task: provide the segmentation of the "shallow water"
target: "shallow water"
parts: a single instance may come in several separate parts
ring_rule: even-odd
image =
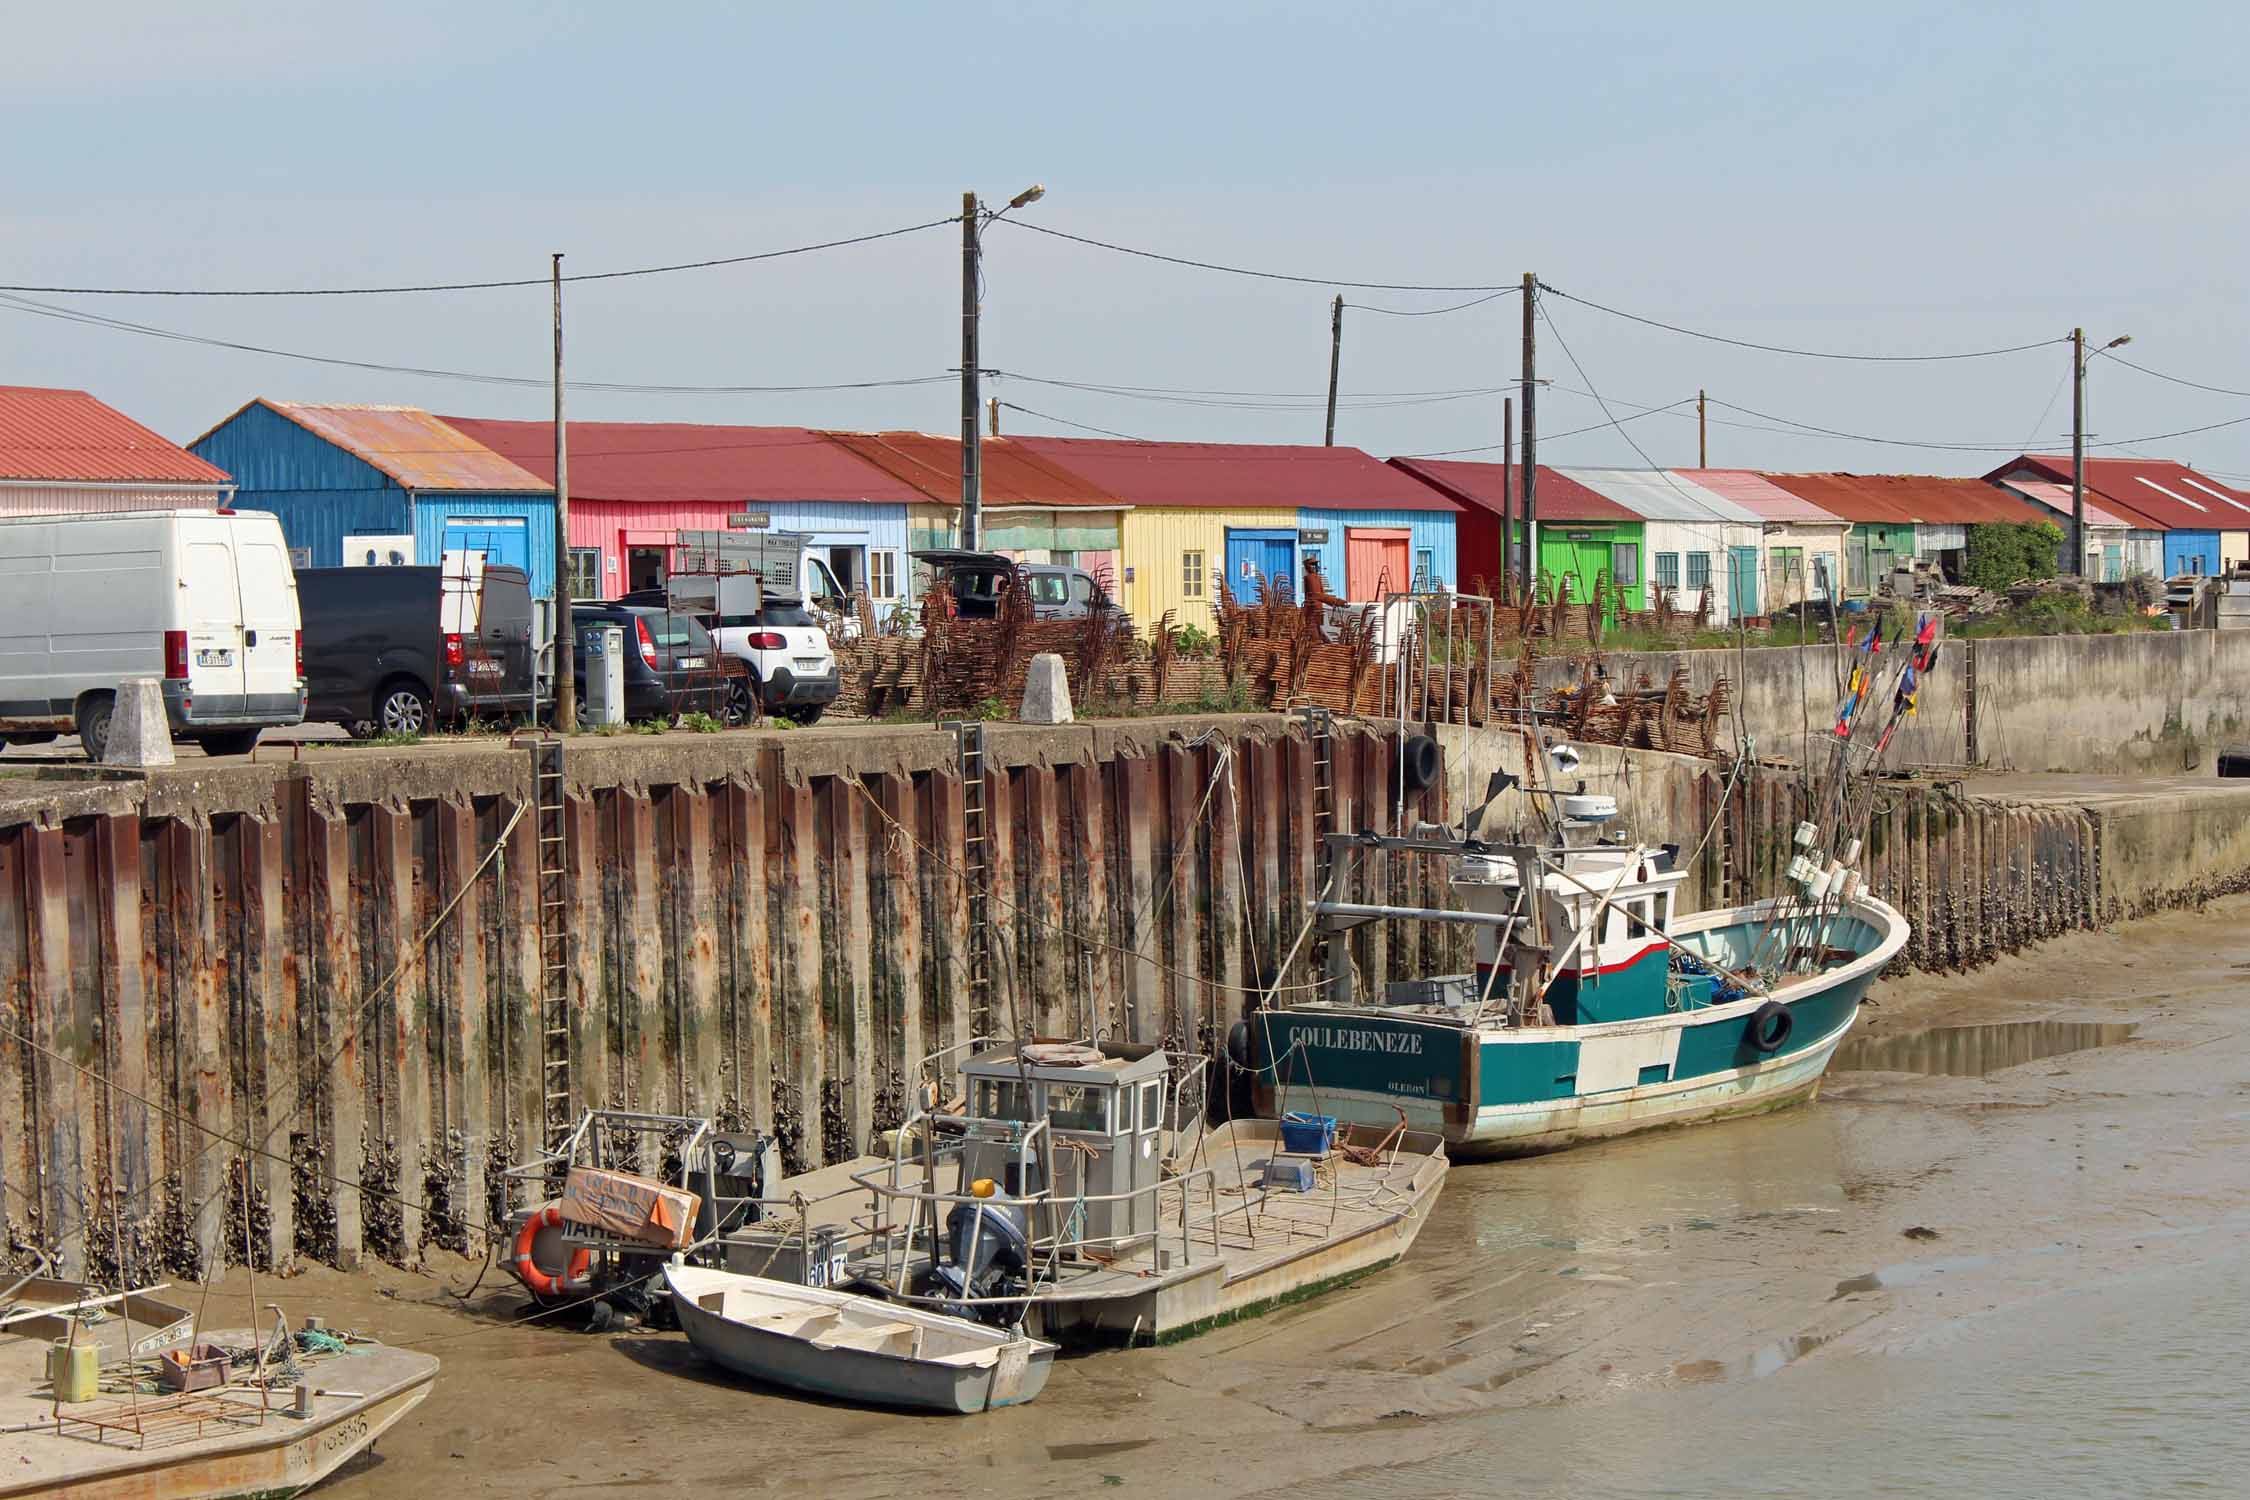
[[[1895,1035],[1853,1037],[1839,1047],[1831,1064],[1832,1071],[1906,1072],[1950,1076],[1983,1076],[1999,1070],[2055,1056],[2128,1042],[2138,1029],[2135,1024],[2055,1020],[2050,1019],[1929,1028]]]
[[[1596,1494],[1630,1499],[1676,1496],[2050,1496],[2240,1494],[2250,1466],[2250,1408],[2239,1360],[2250,1334],[2250,1251],[2199,1266],[2163,1269],[1955,1320],[1902,1345],[1813,1360],[1776,1345],[1769,1369],[1713,1371],[1710,1381],[1599,1402],[1495,1412],[1471,1419],[1475,1446],[1426,1461],[1370,1465],[1325,1484],[1290,1487],[1292,1497]]]

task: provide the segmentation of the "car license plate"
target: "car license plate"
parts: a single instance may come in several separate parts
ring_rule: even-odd
[[[794,666],[801,671],[824,671],[824,664],[822,659],[818,657],[799,657],[794,659]]]
[[[467,664],[469,673],[473,676],[497,676],[502,674],[502,665],[499,661],[488,658],[471,658]]]
[[[708,658],[701,656],[686,656],[678,659],[677,664],[680,669],[699,669],[708,666]]]
[[[222,667],[231,666],[233,661],[232,649],[199,649],[196,654],[196,665],[208,667]]]

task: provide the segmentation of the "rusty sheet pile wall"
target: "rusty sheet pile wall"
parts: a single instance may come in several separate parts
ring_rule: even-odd
[[[528,755],[497,744],[187,773],[130,786],[80,787],[0,826],[0,1205],[14,1259],[46,1252],[67,1269],[136,1276],[194,1275],[218,1262],[414,1260],[426,1244],[470,1248],[501,1213],[497,1169],[538,1149],[537,936]],[[1219,725],[1149,720],[1118,730],[992,730],[990,902],[997,970],[986,1017],[954,981],[966,945],[962,792],[951,737],[930,732],[573,742],[568,755],[573,1084],[580,1103],[699,1113],[778,1132],[792,1170],[852,1156],[900,1116],[915,1061],[979,1032],[1110,1033],[1212,1051],[1302,923],[1314,858],[1311,745],[1278,718],[1238,718]],[[1392,759],[1382,736],[1347,727],[1334,742],[1340,826],[1390,829]],[[1452,933],[1406,940],[1372,930],[1354,937],[1362,973],[1402,977],[1463,956]],[[1442,901],[1438,871],[1399,864],[1375,874],[1372,889]],[[1408,819],[1443,815],[1436,790],[1409,799]],[[1302,954],[1286,984],[1314,978]]]

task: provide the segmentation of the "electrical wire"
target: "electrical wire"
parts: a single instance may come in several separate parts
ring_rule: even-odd
[[[1540,290],[1629,321],[1704,340],[1759,351],[1799,357],[1878,363],[1918,363],[1973,359],[2012,354],[2069,342],[2065,336],[2028,343],[1987,349],[1927,354],[1870,354],[1800,348],[1749,341],[1703,331],[1624,311],[1560,290],[1542,280],[1537,283]]]
[[[2106,358],[2135,371],[2169,383],[2217,394],[2250,398],[2250,390],[2240,390],[2202,383],[2164,373],[2126,359],[2110,351],[2096,351],[2096,357]]]
[[[997,403],[1003,409],[1018,412],[1035,418],[1107,437],[1136,442],[1150,442],[1155,440],[1079,422],[1032,409],[1013,402],[1002,400]]]
[[[200,298],[338,297],[419,294],[551,286],[552,275],[519,279],[358,287],[214,289],[61,286],[24,284],[0,284],[0,291],[60,295]],[[644,277],[759,262],[880,241],[960,222],[957,215],[873,233],[776,250],[603,272],[567,274],[559,278],[566,284]]]
[[[1594,423],[1552,434],[1538,434],[1539,443],[1549,443],[1618,425],[1619,421],[1632,421],[1647,416],[1670,412],[1693,401],[1695,397],[1687,397],[1668,405],[1644,408],[1623,418]],[[1469,447],[1422,452],[1397,456],[1412,458],[1432,458],[1493,451],[1509,446],[1503,442]],[[1627,406],[1634,403],[1619,403]]]
[[[275,348],[179,331],[62,307],[0,292],[0,309],[167,340],[334,367],[515,388],[552,389],[551,378],[513,376],[392,364]],[[818,384],[770,385],[683,385],[565,380],[566,389],[633,394],[678,395],[743,395],[811,393],[916,386],[950,382],[956,377],[942,374],[906,378]]]
[[[1396,317],[1423,317],[1443,315],[1472,308],[1512,294],[1520,294],[1521,287],[1507,287],[1472,300],[1444,307],[1424,309],[1406,309],[1388,308],[1367,304],[1346,302],[1344,306],[1349,309]]]
[[[1170,405],[1241,410],[1306,411],[1323,409],[1327,400],[1326,393],[1201,391],[1192,389],[1117,385],[1042,377],[1003,369],[992,373],[1033,384]],[[1373,410],[1436,404],[1487,397],[1513,390],[1513,385],[1421,392],[1364,393],[1348,396],[1339,394],[1338,410]]]
[[[1496,284],[1431,284],[1376,282],[1280,273],[1171,255],[1078,235],[1027,220],[1000,219],[995,222],[1068,241],[1121,254],[1196,269],[1291,283],[1369,290],[1417,292],[1498,293],[1521,288]]]
[[[1534,311],[1554,335],[1557,343],[1601,409],[1608,422],[1625,440],[1648,468],[1654,471],[1685,501],[1701,510],[1702,506],[1672,476],[1669,471],[1658,466],[1613,414],[1607,401],[1600,396],[1589,375],[1572,350],[1549,312],[1534,299]]]

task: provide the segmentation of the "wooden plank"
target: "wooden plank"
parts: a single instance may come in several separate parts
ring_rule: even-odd
[[[877,1029],[881,1047],[878,1064],[887,1079],[875,1124],[878,1129],[894,1128],[913,1107],[911,1092],[918,1082],[921,1059],[932,1049],[926,1044],[920,990],[923,965],[922,903],[917,872],[923,863],[914,844],[919,812],[914,778],[904,773],[885,772],[876,777],[875,800],[883,815],[873,829],[877,842],[878,895],[874,930],[877,936],[873,980],[877,1002]]]
[[[685,1113],[714,1113],[725,1091],[721,1065],[723,1034],[719,988],[719,950],[722,913],[713,871],[714,821],[721,812],[715,800],[700,787],[682,785],[669,794],[673,812],[670,849],[673,949],[669,963],[678,1005],[678,1067],[686,1087],[679,1101]]]
[[[767,874],[770,865],[763,788],[757,781],[739,777],[728,782],[720,794],[729,916],[725,1000],[730,1022],[728,1060],[732,1098],[745,1123],[752,1129],[771,1131],[773,1120],[772,981],[768,919]]]
[[[120,1274],[124,1281],[144,1280],[142,1264],[132,1260],[134,1245],[154,1213],[152,1115],[144,1102],[149,1090],[151,1024],[143,964],[142,881],[139,816],[133,814],[103,814],[94,820],[98,872],[94,911],[104,976],[105,1064],[115,1087],[104,1154],[111,1152],[112,1202],[122,1217],[128,1264]],[[0,914],[9,901],[4,854],[0,853]]]
[[[348,823],[339,813],[307,800],[304,842],[308,860],[307,935],[311,963],[308,1029],[313,1070],[307,1082],[316,1101],[317,1170],[326,1181],[317,1189],[334,1225],[326,1247],[331,1261],[344,1270],[359,1266],[365,1247],[365,1204],[359,1182],[366,1160],[366,1059],[371,1051],[363,1033],[364,968],[351,896],[352,837]]]
[[[71,990],[65,832],[60,827],[38,826],[27,829],[23,844],[25,1008],[30,1044],[23,1065],[33,1087],[27,1115],[39,1175],[38,1218],[41,1240],[57,1252],[61,1277],[82,1275],[86,1265],[87,1191],[92,1181],[94,1140],[88,1116],[97,1085],[87,1074],[98,1070],[97,1031],[77,1010]]]
[[[623,1096],[643,1108],[657,1108],[673,1093],[673,1084],[661,1060],[666,972],[663,932],[658,921],[655,818],[651,795],[634,787],[617,787],[608,793],[615,836],[611,857],[617,874],[618,890],[614,921],[609,930],[617,985],[612,995],[619,1049],[617,1074]]]
[[[1360,743],[1359,763],[1362,822],[1377,833],[1392,833],[1395,811],[1391,791],[1396,772],[1394,747],[1382,736],[1364,733],[1354,736]],[[1381,1003],[1387,983],[1393,976],[1390,958],[1395,923],[1370,921],[1357,930],[1365,937],[1363,973],[1368,1003]],[[1363,860],[1366,894],[1362,899],[1377,905],[1389,901],[1393,880],[1394,857],[1379,852]]]
[[[777,862],[779,911],[776,983],[780,1081],[777,1086],[776,1120],[788,1169],[793,1173],[825,1164],[821,1126],[824,1082],[821,976],[823,953],[819,915],[820,855],[814,794],[804,785],[782,781],[772,788],[780,836]]]
[[[1024,899],[1020,877],[1018,819],[1021,802],[1012,769],[998,764],[996,755],[987,759],[987,823],[991,839],[987,909],[990,931],[990,988],[987,1014],[977,1018],[982,1033],[1020,1037],[1031,1018],[1027,1003],[1027,943],[1033,935],[1021,919]]]
[[[612,1097],[610,1088],[612,996],[608,978],[608,945],[610,894],[616,883],[602,840],[602,806],[590,795],[565,796],[565,820],[569,849],[569,947],[572,982],[570,1056],[571,1118],[589,1109],[606,1107]]]
[[[188,1238],[198,1268],[207,1274],[222,1263],[225,1204],[225,1164],[231,1153],[221,1139],[232,1119],[225,1041],[226,1007],[222,997],[228,969],[216,935],[211,827],[177,818],[168,823],[165,851],[175,940],[172,1014],[174,1061],[170,1103],[181,1119],[171,1137],[173,1166],[188,1219]]]
[[[865,1153],[871,1135],[877,1094],[880,1045],[875,1030],[871,951],[875,935],[870,895],[867,801],[855,776],[840,773],[824,780],[822,795],[826,803],[834,916],[838,925],[832,970],[837,990],[833,1015],[839,1024],[831,1044],[833,1076],[841,1085],[843,1118],[849,1132],[849,1156]]]
[[[418,1266],[427,1226],[423,1188],[432,1153],[431,1025],[427,981],[417,940],[428,918],[417,859],[418,817],[413,809],[379,804],[370,809],[377,908],[375,914],[375,982],[390,987],[375,999],[376,1041],[385,1135],[395,1155],[395,1179],[390,1183],[398,1240],[394,1250],[403,1265]]]
[[[923,1027],[932,1051],[947,1051],[949,1064],[977,1033],[966,990],[967,900],[959,863],[963,842],[965,786],[960,776],[946,772],[934,772],[924,778],[920,793],[922,842],[943,854],[923,871],[925,953]]]
[[[1119,941],[1133,952],[1124,969],[1124,1032],[1132,1041],[1146,1043],[1158,1040],[1162,1029],[1164,982],[1156,924],[1150,919],[1157,886],[1155,832],[1161,813],[1157,798],[1158,777],[1155,760],[1137,756],[1116,763],[1120,786],[1117,801],[1124,869],[1123,894],[1124,922]]]
[[[236,822],[242,916],[240,1043],[247,1053],[248,1090],[242,1106],[243,1126],[259,1151],[248,1159],[248,1170],[264,1205],[264,1235],[260,1250],[268,1268],[285,1267],[294,1256],[294,1187],[289,1157],[298,1103],[296,993],[288,978],[290,944],[285,894],[286,838],[280,817],[246,816]],[[240,1226],[233,1227],[228,1237],[234,1241]]]
[[[1242,822],[1249,768],[1238,755],[1230,755],[1221,773],[1222,782],[1212,800],[1210,819],[1210,897],[1207,903],[1213,984],[1207,988],[1206,1049],[1217,1056],[1234,1021],[1240,1018],[1250,979],[1246,956],[1247,938],[1244,833]]]
[[[1074,899],[1066,919],[1077,936],[1073,941],[1069,985],[1073,999],[1067,1010],[1070,1034],[1080,1036],[1113,1031],[1101,1001],[1115,998],[1114,957],[1102,944],[1116,942],[1111,917],[1110,867],[1113,853],[1103,766],[1075,761],[1065,771],[1064,798],[1069,812],[1066,863],[1080,877],[1072,884]]]
[[[1165,964],[1161,1034],[1167,1046],[1183,1051],[1195,1048],[1203,987],[1195,977],[1205,969],[1200,949],[1197,915],[1206,885],[1200,848],[1201,806],[1206,777],[1203,754],[1169,743],[1160,752],[1164,810],[1162,862],[1152,920],[1161,936],[1161,951]]]
[[[448,800],[435,808],[440,900],[457,902],[433,944],[432,964],[442,1002],[440,1017],[441,1051],[449,1077],[444,1080],[446,1134],[438,1147],[454,1157],[446,1214],[464,1229],[467,1253],[482,1253],[487,1217],[487,1168],[492,1129],[487,1058],[488,1036],[482,914],[492,892],[488,876],[478,873],[483,854],[475,806]]]
[[[1064,836],[1055,772],[1045,764],[1024,765],[1020,774],[1024,842],[1021,852],[1025,905],[1017,924],[1018,939],[1023,946],[1023,969],[1026,976],[1025,1014],[1040,1035],[1068,1035],[1068,1003],[1075,948],[1064,935],[1064,864],[1070,857]]]

